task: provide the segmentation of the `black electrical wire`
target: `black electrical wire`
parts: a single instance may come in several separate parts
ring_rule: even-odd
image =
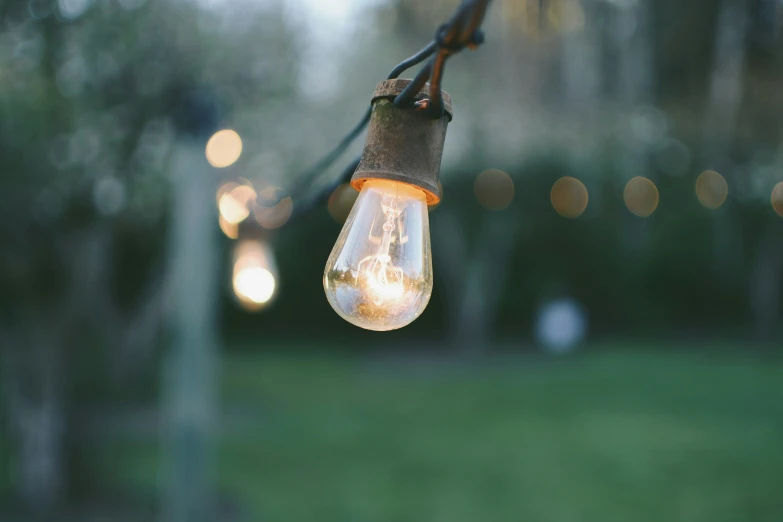
[[[306,198],[304,202],[294,206],[293,213],[291,219],[308,213],[312,208],[325,199],[327,199],[340,185],[348,182],[358,167],[361,160],[361,154],[349,163],[337,178],[318,191],[316,195],[310,198]]]
[[[371,112],[371,107],[365,113],[360,122],[341,140],[337,146],[308,170],[299,177],[295,185],[286,191],[278,195],[278,199],[281,199],[298,194],[308,187],[333,164],[362,132],[370,120]]]
[[[434,40],[414,55],[397,65],[388,76],[387,79],[396,79],[404,72],[410,68],[420,63],[432,55],[437,49],[437,42]]]

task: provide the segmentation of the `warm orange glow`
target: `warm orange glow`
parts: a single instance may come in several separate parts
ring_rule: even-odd
[[[444,189],[442,184],[440,180],[439,179],[438,184],[438,185],[441,197],[440,198],[437,203],[428,206],[428,211],[431,212],[438,208],[442,203],[443,201],[444,193]]]
[[[701,173],[697,180],[695,190],[700,203],[704,206],[711,209],[717,209],[721,207],[727,199],[728,193],[728,186],[726,180],[718,173],[712,170],[708,170]]]
[[[781,217],[783,217],[783,182],[779,182],[774,188],[772,192],[771,199],[771,203],[775,212]]]
[[[206,146],[206,156],[208,161],[213,167],[220,168],[225,168],[235,163],[239,158],[242,152],[243,147],[241,138],[235,130],[226,129],[217,132],[210,138]]]
[[[328,200],[327,207],[330,215],[338,223],[343,224],[346,220],[359,194],[350,184],[341,184],[333,191]]]
[[[237,239],[239,234],[238,229],[239,228],[237,223],[231,223],[226,220],[221,214],[219,217],[219,225],[221,230],[228,238],[233,239]]]
[[[582,215],[588,205],[589,199],[588,192],[584,184],[578,179],[571,177],[562,177],[556,181],[552,188],[550,196],[552,205],[556,212],[562,216],[568,218],[577,218]]]
[[[490,210],[496,211],[505,209],[512,203],[515,194],[514,183],[510,176],[505,172],[495,169],[490,169],[479,174],[476,179],[474,185],[474,194],[480,204],[484,207]]]
[[[271,250],[265,243],[259,240],[244,240],[237,244],[234,251],[233,284],[234,293],[241,305],[248,310],[255,311],[259,310],[269,303],[274,297],[277,287],[275,265]]]
[[[428,212],[425,192],[412,185],[383,179],[370,179],[364,184],[351,215],[340,233],[324,270],[324,289],[330,305],[344,319],[358,327],[376,331],[387,331],[400,328],[414,321],[423,311],[429,301],[433,286]]]
[[[632,179],[627,183],[624,192],[624,200],[627,207],[632,213],[640,217],[648,217],[657,209],[659,202],[659,194],[656,185],[649,179],[640,176]]]
[[[275,279],[269,270],[259,267],[247,267],[237,272],[234,278],[234,287],[237,294],[240,298],[244,298],[255,304],[262,305],[268,302],[274,293],[276,284]]]
[[[217,191],[216,196],[216,204],[219,206],[222,196],[229,193],[240,185],[236,181],[225,182],[225,183],[221,184]]]
[[[255,190],[250,185],[238,185],[231,190],[221,195],[218,202],[218,208],[223,219],[229,223],[233,224],[237,224],[245,220],[249,215],[256,198]]]

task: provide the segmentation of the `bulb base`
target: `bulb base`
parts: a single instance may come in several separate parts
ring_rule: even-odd
[[[372,113],[361,161],[351,180],[351,186],[360,191],[366,180],[383,179],[410,184],[425,192],[428,206],[438,204],[442,198],[438,180],[447,127],[453,116],[453,110],[450,96],[443,92],[445,112],[442,118],[433,119],[423,112],[412,108],[397,108],[392,101],[410,84],[410,80],[395,79],[380,82],[376,88],[372,101]],[[416,101],[428,99],[428,83],[415,97]]]

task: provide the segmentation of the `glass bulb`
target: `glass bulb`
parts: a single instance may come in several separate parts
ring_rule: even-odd
[[[386,331],[403,327],[415,320],[422,312],[430,299],[433,284],[427,202],[425,193],[412,185],[385,180],[368,180],[364,185],[347,219],[329,258],[324,272],[324,288],[330,304],[339,315],[352,324],[369,330]]]

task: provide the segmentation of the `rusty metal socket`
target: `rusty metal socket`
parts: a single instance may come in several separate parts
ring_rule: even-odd
[[[447,127],[453,116],[451,97],[443,91],[445,110],[444,116],[439,119],[433,119],[415,108],[397,108],[392,101],[410,84],[410,80],[394,79],[380,82],[377,86],[372,99],[372,111],[367,138],[361,160],[351,180],[351,185],[359,191],[367,180],[382,179],[407,183],[422,189],[426,195],[428,205],[435,205],[440,201],[441,193],[438,180]],[[417,102],[428,99],[428,84],[414,97]]]

